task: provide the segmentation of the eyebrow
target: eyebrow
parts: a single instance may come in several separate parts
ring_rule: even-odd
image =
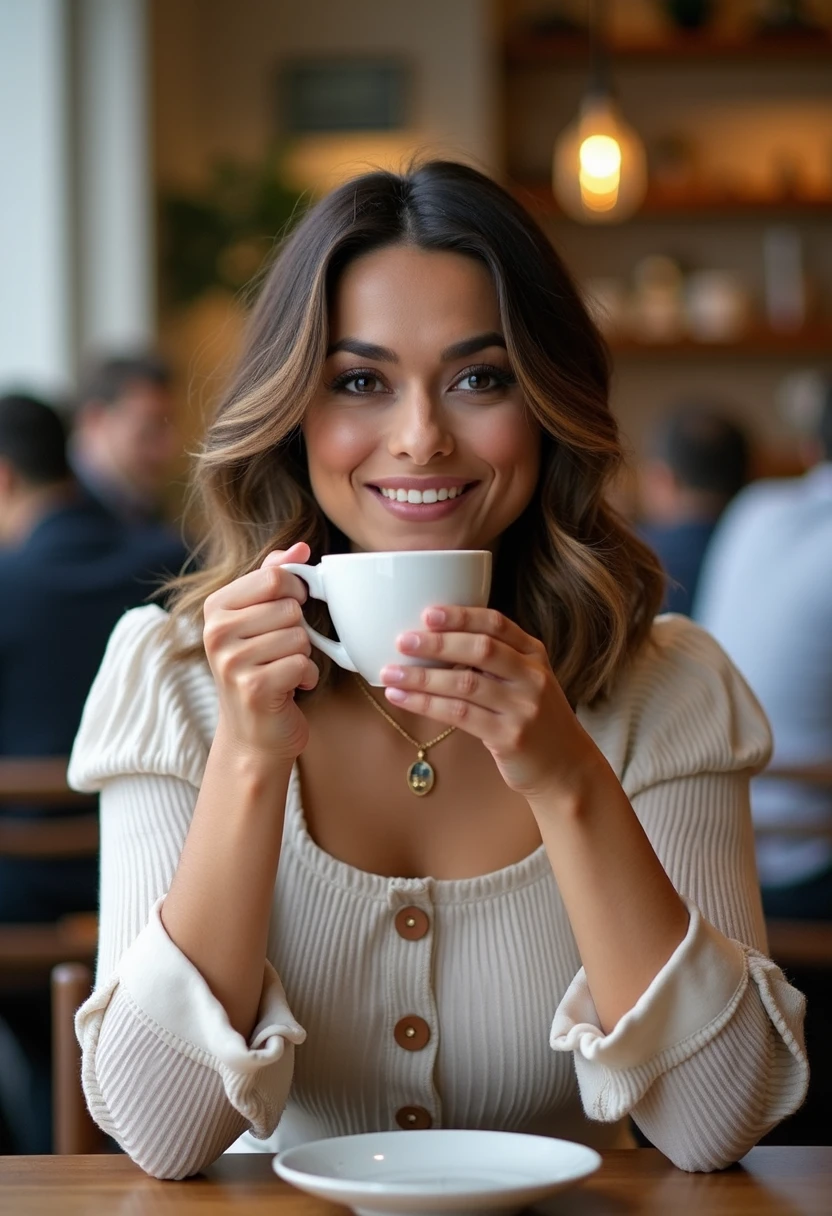
[[[338,352],[347,352],[362,358],[382,362],[398,363],[399,359],[395,352],[390,349],[355,338],[346,337],[331,345],[327,352],[327,358]],[[441,354],[441,360],[445,362],[467,357],[487,348],[496,346],[506,349],[505,338],[495,330],[465,339],[446,348]]]

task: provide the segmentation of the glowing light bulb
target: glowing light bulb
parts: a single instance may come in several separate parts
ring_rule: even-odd
[[[583,203],[593,210],[609,210],[615,206],[619,192],[622,158],[620,144],[610,135],[594,134],[583,140],[579,149],[579,181]]]
[[[586,98],[575,122],[565,129],[556,141],[553,160],[553,191],[566,214],[585,222],[615,222],[625,219],[635,211],[643,200],[647,185],[646,158],[643,146],[633,129],[624,121],[612,99],[606,94],[595,93]]]
[[[622,158],[619,143],[608,135],[593,135],[584,140],[579,149],[579,156],[582,172],[590,178],[605,179],[612,178],[619,179]]]

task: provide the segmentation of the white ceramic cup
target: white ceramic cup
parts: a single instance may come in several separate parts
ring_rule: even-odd
[[[311,597],[325,601],[340,641],[330,640],[303,622],[312,644],[346,670],[359,673],[370,684],[381,688],[380,671],[386,665],[441,665],[434,661],[403,655],[396,647],[397,636],[406,631],[426,629],[421,613],[432,606],[486,606],[491,580],[491,553],[486,550],[435,550],[326,555],[317,566],[288,562],[280,568],[295,574],[307,584]]]

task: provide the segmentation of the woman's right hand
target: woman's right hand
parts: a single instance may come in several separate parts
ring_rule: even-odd
[[[219,696],[219,727],[233,746],[269,759],[293,762],[308,742],[308,725],[294,699],[296,689],[311,690],[317,683],[319,672],[311,657],[311,643],[303,628],[301,604],[307,599],[307,587],[301,579],[280,569],[284,562],[307,562],[311,553],[306,543],[298,543],[285,552],[275,551],[267,556],[259,569],[239,578],[209,596],[205,601],[203,641]]]

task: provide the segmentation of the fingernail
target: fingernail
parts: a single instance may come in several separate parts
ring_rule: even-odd
[[[406,633],[400,636],[399,643],[400,648],[410,650],[415,650],[419,648],[420,644],[420,636],[416,633]]]
[[[389,701],[400,703],[407,699],[408,694],[405,690],[393,687],[385,689],[385,695]]]
[[[446,614],[444,610],[440,608],[430,608],[424,614],[424,618],[427,624],[431,626],[438,626],[444,624],[446,620]]]
[[[405,677],[405,673],[402,667],[393,665],[382,668],[381,677],[384,682],[396,683],[401,682]]]

